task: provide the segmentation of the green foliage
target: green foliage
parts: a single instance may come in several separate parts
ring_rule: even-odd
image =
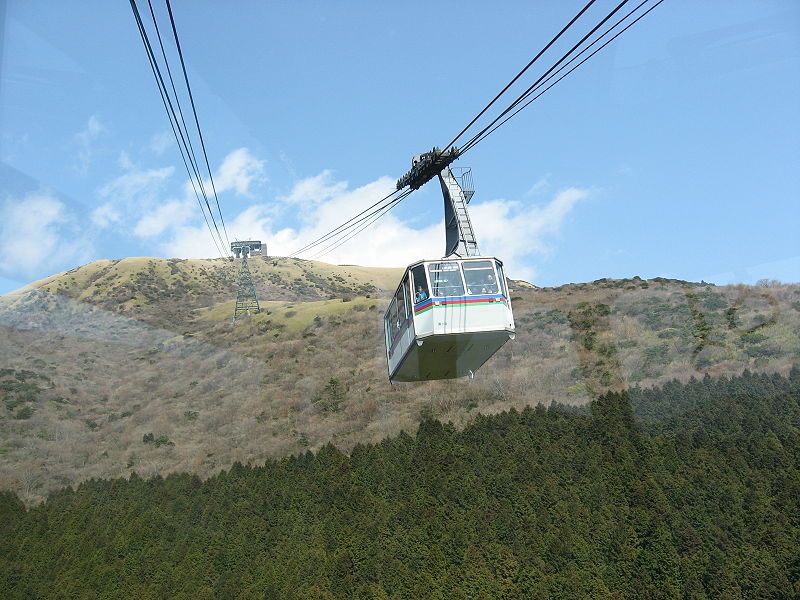
[[[725,316],[727,324],[729,329],[735,329],[739,326],[736,307],[729,307],[725,312]]]
[[[338,412],[346,397],[346,388],[338,378],[332,377],[325,385],[321,391],[312,398],[312,402],[325,412]]]
[[[144,434],[142,439],[143,443],[148,444],[152,444],[157,448],[163,446],[175,446],[174,442],[170,441],[166,435],[161,435],[157,437],[151,432],[150,433]]]
[[[205,481],[188,474],[112,481],[92,480],[50,496],[47,502],[26,512],[14,495],[0,493],[0,597],[205,598],[357,599],[700,598],[796,598],[800,539],[800,372],[796,366],[789,376],[745,374],[732,379],[706,379],[604,395],[586,409],[556,405],[477,417],[463,432],[430,418],[423,420],[415,437],[404,433],[375,445],[356,445],[348,457],[331,445],[257,467],[237,465]],[[158,442],[151,432],[144,442]]]
[[[157,448],[163,446],[174,446],[175,444],[165,435],[161,435],[154,439],[154,444]]]
[[[26,420],[30,418],[34,414],[35,410],[31,405],[25,405],[15,412],[14,418],[18,420]]]
[[[0,397],[9,411],[13,411],[24,404],[37,401],[42,390],[41,386],[34,380],[42,380],[48,382],[47,378],[27,370],[17,370],[6,368],[0,369]]]
[[[581,302],[576,305],[576,309],[567,313],[568,320],[580,344],[587,350],[591,350],[594,348],[597,335],[596,324],[598,318],[606,316],[610,313],[610,308],[604,304],[593,305],[587,302]]]

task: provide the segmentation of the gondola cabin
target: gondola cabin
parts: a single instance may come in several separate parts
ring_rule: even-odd
[[[420,261],[408,267],[384,317],[386,348],[389,378],[393,382],[408,382],[455,378],[474,374],[490,357],[516,334],[509,293],[501,262],[493,257],[448,258],[431,261]]]

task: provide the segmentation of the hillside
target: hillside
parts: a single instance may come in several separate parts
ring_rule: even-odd
[[[47,502],[27,511],[14,495],[0,492],[0,596],[10,599],[35,597],[313,599],[411,599],[664,598],[790,598],[800,593],[800,370],[794,368],[789,378],[747,373],[743,377],[711,379],[602,396],[586,408],[540,407],[479,418],[462,430],[425,418],[413,436],[403,433],[375,445],[357,445],[348,456],[331,446],[255,467],[238,464],[204,482],[190,474],[89,482],[53,495]]]
[[[13,489],[28,503],[41,500],[49,491],[93,477],[123,477],[134,471],[144,477],[186,471],[206,477],[238,461],[255,463],[332,443],[343,450],[415,429],[421,417],[435,417],[463,428],[479,413],[491,413],[543,403],[585,404],[604,392],[635,384],[646,386],[697,376],[741,373],[745,369],[785,373],[800,360],[800,286],[722,287],[661,279],[604,280],[545,289],[511,282],[518,337],[482,368],[473,380],[390,386],[386,379],[381,312],[402,271],[342,266],[286,258],[250,261],[264,313],[231,323],[237,264],[221,260],[170,260],[139,258],[97,262],[35,283],[0,300],[0,489]]]

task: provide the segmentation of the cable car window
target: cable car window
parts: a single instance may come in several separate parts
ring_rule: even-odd
[[[409,275],[404,279],[402,287],[403,291],[405,308],[407,317],[405,318],[410,318],[413,314],[410,292],[409,287]]]
[[[468,294],[497,294],[499,289],[492,261],[469,261],[462,263]]]
[[[464,287],[461,275],[461,271],[457,262],[440,262],[438,263],[431,263],[428,268],[431,280],[432,296],[436,297],[447,296],[458,296],[464,294]]]
[[[419,265],[411,270],[413,279],[414,293],[414,303],[417,304],[426,300],[430,297],[427,279],[423,265]]]
[[[392,312],[390,303],[390,307],[387,311],[384,318],[385,322],[385,329],[386,345],[387,349],[390,349],[390,354],[395,331],[393,327]]]
[[[501,287],[501,292],[504,296],[508,297],[507,284],[502,265],[501,263],[497,262],[496,265],[497,269],[498,277]]]
[[[404,294],[404,287],[401,285],[396,292],[395,299],[395,306],[397,307],[396,328],[399,329],[401,324],[404,323],[408,315],[407,316]]]
[[[389,327],[390,335],[393,339],[396,331],[397,315],[397,305],[396,298],[392,298],[387,314],[388,316],[388,323]]]

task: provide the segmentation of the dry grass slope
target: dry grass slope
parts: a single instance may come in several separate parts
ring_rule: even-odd
[[[263,313],[231,323],[237,264],[226,261],[131,258],[118,261],[98,261],[35,283],[0,300],[0,488],[11,488],[33,503],[53,489],[92,477],[120,476],[135,471],[144,476],[185,470],[208,475],[237,461],[248,462],[318,447],[330,440],[344,448],[415,428],[421,414],[431,414],[462,426],[476,415],[541,402],[584,403],[605,390],[712,374],[734,374],[746,369],[786,372],[800,360],[800,286],[718,287],[661,279],[602,280],[547,289],[512,283],[518,337],[483,367],[474,380],[390,386],[386,380],[381,314],[402,270],[343,266],[289,259],[251,260]]]

